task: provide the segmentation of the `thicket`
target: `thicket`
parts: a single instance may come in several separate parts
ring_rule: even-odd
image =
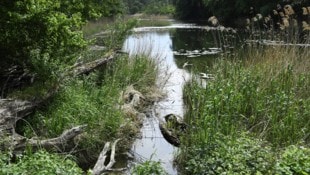
[[[167,175],[167,174],[161,166],[160,162],[149,160],[146,161],[140,164],[138,164],[133,167],[132,174],[135,175],[143,175],[147,174],[158,175]]]

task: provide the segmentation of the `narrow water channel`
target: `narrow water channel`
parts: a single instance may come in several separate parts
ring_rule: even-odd
[[[136,28],[131,36],[126,39],[123,48],[131,56],[138,54],[146,54],[157,61],[159,70],[157,82],[157,86],[162,89],[166,96],[164,99],[155,104],[151,113],[144,121],[141,131],[143,136],[136,140],[131,149],[136,162],[140,162],[146,160],[160,161],[167,173],[173,175],[178,174],[173,162],[174,156],[177,150],[177,148],[168,143],[163,137],[158,126],[159,120],[163,120],[164,116],[172,113],[183,117],[185,110],[183,102],[183,85],[191,78],[191,66],[184,65],[193,65],[197,69],[205,70],[210,61],[216,57],[222,51],[216,47],[216,43],[212,32],[207,31],[205,27],[188,24],[175,24],[167,27],[152,27]]]

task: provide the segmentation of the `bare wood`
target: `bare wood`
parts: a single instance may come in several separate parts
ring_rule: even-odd
[[[81,65],[75,66],[73,70],[73,74],[76,76],[89,73],[90,72],[107,63],[113,60],[115,56],[115,52],[111,52],[113,53],[109,53],[103,58],[102,58],[86,63],[85,63]]]
[[[0,133],[3,132],[5,131],[3,130],[11,130],[8,132],[13,132],[15,124],[18,120],[28,115],[33,111],[37,104],[30,101],[26,101],[11,99],[0,99]]]
[[[17,151],[23,150],[28,146],[35,148],[39,147],[47,149],[56,149],[60,151],[62,150],[62,147],[64,147],[69,144],[70,141],[72,141],[72,139],[83,132],[87,125],[80,125],[64,131],[61,135],[55,138],[47,139],[39,140],[41,139],[28,139],[24,137],[17,134],[14,134],[13,136],[15,141],[12,146],[13,146],[14,150]]]
[[[114,141],[112,145],[112,148],[110,148],[110,142],[107,142],[104,147],[100,154],[96,163],[92,171],[92,174],[95,175],[99,175],[103,173],[104,172],[109,171],[113,171],[115,170],[111,168],[115,163],[115,153],[116,145],[120,139],[118,139]],[[107,152],[111,149],[110,161],[109,162],[107,165],[104,164],[106,159],[107,155],[106,156]],[[125,169],[116,169],[115,171],[123,171]]]
[[[104,163],[106,159],[107,155],[106,157],[107,152],[110,150],[110,142],[107,142],[104,147],[100,154],[96,163],[93,169],[92,174],[96,175],[100,175],[105,169],[105,167]]]
[[[113,165],[114,165],[116,161],[115,160],[115,151],[117,142],[121,139],[117,139],[116,142],[115,140],[112,146],[111,152],[110,161],[106,167],[106,169],[111,169]]]

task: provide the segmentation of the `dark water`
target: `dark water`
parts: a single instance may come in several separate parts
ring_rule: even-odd
[[[135,29],[133,34],[127,38],[122,48],[132,56],[139,54],[145,54],[156,60],[159,70],[157,82],[157,86],[163,90],[167,95],[164,99],[155,104],[149,118],[145,119],[141,138],[136,140],[132,147],[131,151],[134,156],[134,161],[139,162],[146,160],[160,161],[164,169],[170,174],[178,174],[176,168],[173,164],[174,155],[178,152],[177,148],[169,144],[163,137],[158,127],[158,121],[163,119],[164,116],[171,113],[181,116],[183,116],[185,112],[183,101],[183,86],[192,76],[191,69],[195,69],[201,72],[205,72],[214,59],[218,57],[229,49],[228,43],[235,40],[227,41],[221,38],[224,32],[221,34],[217,31],[204,26],[198,26],[190,24],[175,24],[168,27],[148,27]],[[220,44],[222,46],[228,44],[223,47],[219,48]],[[224,36],[228,38],[229,36]]]

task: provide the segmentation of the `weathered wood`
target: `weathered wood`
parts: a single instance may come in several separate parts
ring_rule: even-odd
[[[4,131],[5,130],[10,130],[12,133],[12,130],[14,130],[15,124],[18,120],[28,115],[33,112],[34,108],[36,107],[36,103],[30,101],[26,101],[11,99],[0,99],[0,133]]]
[[[64,149],[66,145],[71,144],[70,142],[78,135],[82,133],[86,125],[80,125],[64,131],[61,135],[55,138],[47,139],[39,140],[41,139],[28,139],[24,137],[17,134],[12,135],[14,141],[11,145],[14,149],[16,151],[21,151],[25,149],[26,147],[39,148],[37,147],[48,149],[55,149],[59,151],[63,151],[62,147]]]
[[[115,160],[115,151],[117,142],[121,139],[118,139],[113,142],[111,149],[110,146],[110,142],[107,142],[104,147],[100,154],[96,163],[92,171],[92,174],[95,175],[99,175],[107,171],[113,171],[113,169],[112,168],[116,161]],[[105,163],[107,156],[108,151],[110,151],[110,148],[111,150],[110,160],[109,162],[106,166]],[[120,169],[116,170],[119,171],[119,170]]]
[[[107,55],[102,58],[86,63],[79,65],[73,68],[73,72],[74,76],[78,76],[80,75],[89,73],[93,71],[101,66],[106,64],[114,59],[115,55],[115,52],[110,53],[110,51]]]

